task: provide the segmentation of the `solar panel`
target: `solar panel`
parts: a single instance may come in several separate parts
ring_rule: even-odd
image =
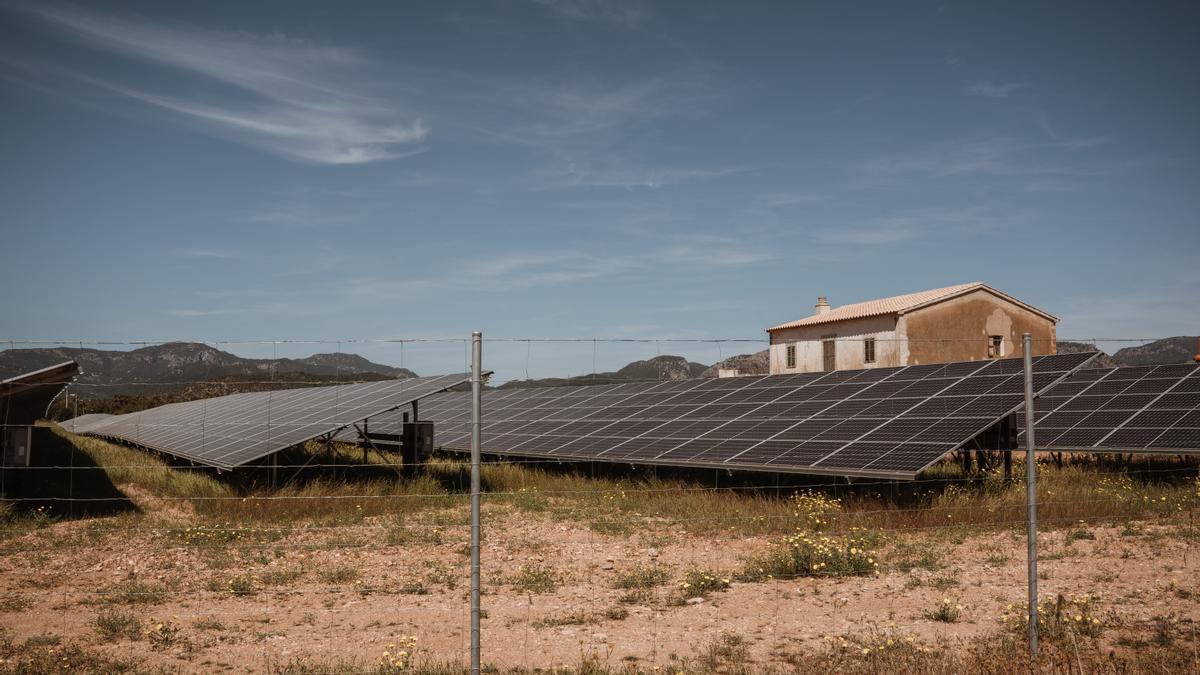
[[[166,405],[144,411],[122,415],[90,425],[84,433],[118,439],[218,468],[233,468],[310,439],[336,432],[356,422],[403,406],[468,381],[470,376],[463,374],[262,392],[252,392]]]
[[[485,452],[578,460],[902,478],[909,478],[1023,405],[1023,368],[1020,358],[878,369],[719,379],[705,379],[612,385],[485,391],[482,435]],[[435,445],[458,450],[469,445],[469,396],[449,394],[430,398],[422,405],[422,418],[435,420]],[[1035,391],[1043,391],[1095,357],[1089,353],[1035,357],[1034,361]],[[394,416],[371,420],[371,429],[397,433],[398,422]]]
[[[80,415],[74,418],[60,422],[60,426],[68,431],[81,434],[85,433],[93,427],[101,425],[113,419],[115,416],[111,414],[99,413],[91,413]]]
[[[1036,437],[1038,449],[1061,451],[1161,452],[1200,451],[1200,366],[1189,364],[1122,367],[1079,371],[1048,391],[1035,405],[1037,417]],[[1020,443],[1024,445],[1024,419],[1021,415]]]

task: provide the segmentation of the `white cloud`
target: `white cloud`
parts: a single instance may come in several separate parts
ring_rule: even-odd
[[[209,30],[187,25],[170,25],[65,6],[38,5],[27,10],[84,45],[134,58],[225,87],[217,93],[197,86],[182,88],[172,95],[81,73],[80,79],[169,113],[211,133],[295,160],[321,164],[356,164],[398,158],[410,153],[408,146],[426,139],[429,130],[417,115],[400,122],[394,104],[372,95],[368,87],[354,83],[356,73],[367,64],[353,51],[280,36]]]
[[[982,82],[975,82],[967,86],[965,90],[968,95],[989,98],[1007,98],[1028,85],[1022,82],[1006,82],[1002,83]]]

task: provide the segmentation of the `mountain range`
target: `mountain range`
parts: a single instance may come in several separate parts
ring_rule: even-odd
[[[35,370],[73,359],[80,364],[81,374],[76,381],[81,386],[81,393],[98,397],[117,394],[134,395],[153,393],[191,383],[239,383],[242,390],[256,387],[246,386],[276,383],[320,383],[353,380],[404,379],[418,376],[413,371],[375,363],[355,354],[345,353],[316,354],[302,359],[266,359],[244,358],[202,343],[172,342],[125,351],[67,347],[0,350],[0,379]]]
[[[323,353],[300,359],[258,359],[241,357],[201,343],[173,342],[126,351],[63,347],[0,350],[0,379],[75,359],[83,370],[77,381],[81,395],[89,397],[156,395],[187,390],[190,397],[259,389],[310,384],[417,377],[412,370],[375,363],[353,353]],[[716,377],[719,369],[735,369],[742,375],[766,374],[770,368],[767,350],[733,356],[710,366],[690,361],[681,356],[665,355],[630,363],[618,370],[568,377],[508,381],[498,388],[570,386],[629,381]],[[1110,355],[1102,353],[1093,365],[1099,367],[1190,362],[1197,349],[1197,337],[1177,336],[1123,348]],[[1095,350],[1092,344],[1062,341],[1056,344],[1060,353]]]

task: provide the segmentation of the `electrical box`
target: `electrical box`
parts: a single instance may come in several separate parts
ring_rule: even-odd
[[[416,465],[433,454],[434,423],[430,421],[417,421],[403,423],[401,438],[403,457],[406,464]]]
[[[0,454],[0,465],[24,467],[29,465],[32,427],[27,426],[3,427],[0,436],[3,448]]]

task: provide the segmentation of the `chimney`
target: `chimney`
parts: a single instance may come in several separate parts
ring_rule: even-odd
[[[817,315],[825,314],[831,310],[831,308],[826,297],[827,296],[819,296],[815,307],[815,311]]]

